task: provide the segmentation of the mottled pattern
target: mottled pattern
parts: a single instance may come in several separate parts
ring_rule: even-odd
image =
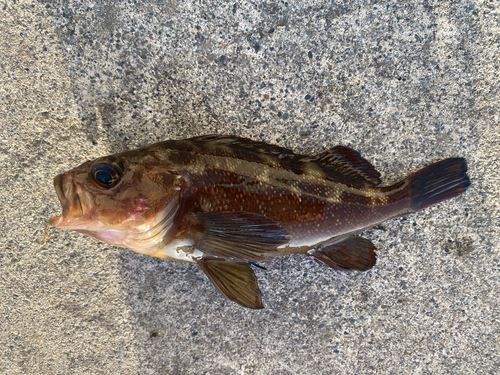
[[[305,157],[279,147],[232,136],[206,136],[180,141],[167,141],[141,149],[98,159],[56,177],[54,183],[63,208],[63,214],[50,220],[50,225],[85,233],[112,244],[164,259],[198,263],[216,287],[229,298],[243,306],[256,309],[264,308],[253,270],[240,262],[268,261],[279,255],[292,254],[305,254],[336,269],[368,270],[376,263],[375,248],[371,241],[350,236],[391,217],[409,213],[461,194],[469,186],[465,160],[457,158],[444,160],[427,167],[391,187],[379,188],[379,173],[355,151],[339,145],[316,156]]]
[[[415,211],[412,205],[412,196],[420,193],[412,184],[417,181],[424,187],[427,183],[426,175],[416,180],[411,177],[391,187],[378,188],[380,174],[355,151],[346,147],[338,146],[314,156],[299,155],[280,147],[231,136],[205,136],[179,141],[166,141],[144,148],[88,162],[56,178],[55,185],[64,207],[62,216],[50,220],[53,225],[80,231],[116,245],[130,248],[139,252],[172,260],[195,261],[207,256],[244,261],[263,260],[281,254],[304,253],[314,247],[360,231],[392,217]],[[107,189],[92,183],[94,166],[103,164],[120,165],[121,181]],[[259,242],[247,233],[238,233],[238,228],[231,231],[231,222],[244,217],[252,225],[261,228]],[[454,168],[447,177],[459,185],[464,183],[463,176],[454,176],[459,171],[465,172],[465,164],[450,158],[448,164]],[[281,242],[266,242],[265,231],[275,227],[283,228],[286,235]],[[437,175],[431,184],[440,184],[441,163],[429,168]],[[459,194],[454,189],[445,198]]]

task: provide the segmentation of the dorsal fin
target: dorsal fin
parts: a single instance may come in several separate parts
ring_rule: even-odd
[[[368,187],[375,186],[381,183],[380,174],[377,170],[356,151],[350,148],[343,146],[336,146],[317,155],[312,157],[310,161],[318,164],[329,178],[357,187]]]
[[[279,146],[249,139],[230,135],[206,135],[185,140],[185,141],[198,143],[210,147],[214,147],[211,151],[215,152],[217,147],[229,147],[235,151],[240,151],[249,154],[274,156],[278,159],[298,157],[302,157],[290,150]]]
[[[195,148],[196,152],[224,156],[229,155],[246,160],[266,164],[273,167],[279,165],[298,174],[307,174],[308,165],[313,164],[322,171],[327,179],[337,181],[356,188],[372,187],[380,184],[380,173],[356,151],[344,146],[336,146],[315,156],[309,156],[297,154],[288,149],[274,145],[229,135],[209,135],[185,140],[186,146]]]

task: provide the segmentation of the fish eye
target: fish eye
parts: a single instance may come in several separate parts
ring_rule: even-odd
[[[116,166],[104,163],[98,163],[92,167],[90,175],[92,183],[97,187],[103,189],[108,189],[114,187],[120,180],[122,173],[121,169]]]

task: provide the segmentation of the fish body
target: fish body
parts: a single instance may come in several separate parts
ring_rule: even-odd
[[[111,244],[163,259],[195,263],[199,265],[218,289],[229,298],[246,307],[263,308],[261,297],[251,263],[269,261],[278,255],[305,254],[336,269],[368,270],[376,263],[375,248],[369,240],[353,235],[391,218],[412,213],[461,194],[469,187],[466,162],[461,158],[446,159],[424,168],[392,186],[380,187],[380,174],[354,150],[339,145],[314,156],[299,155],[285,148],[231,136],[204,136],[183,140],[162,142],[143,148],[89,161],[55,178],[54,183],[64,213],[49,220],[49,225],[88,234]]]

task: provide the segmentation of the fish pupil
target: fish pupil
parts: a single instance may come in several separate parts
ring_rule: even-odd
[[[103,184],[108,185],[112,183],[113,183],[113,179],[110,173],[106,171],[97,171],[97,172],[95,176],[97,180]]]

